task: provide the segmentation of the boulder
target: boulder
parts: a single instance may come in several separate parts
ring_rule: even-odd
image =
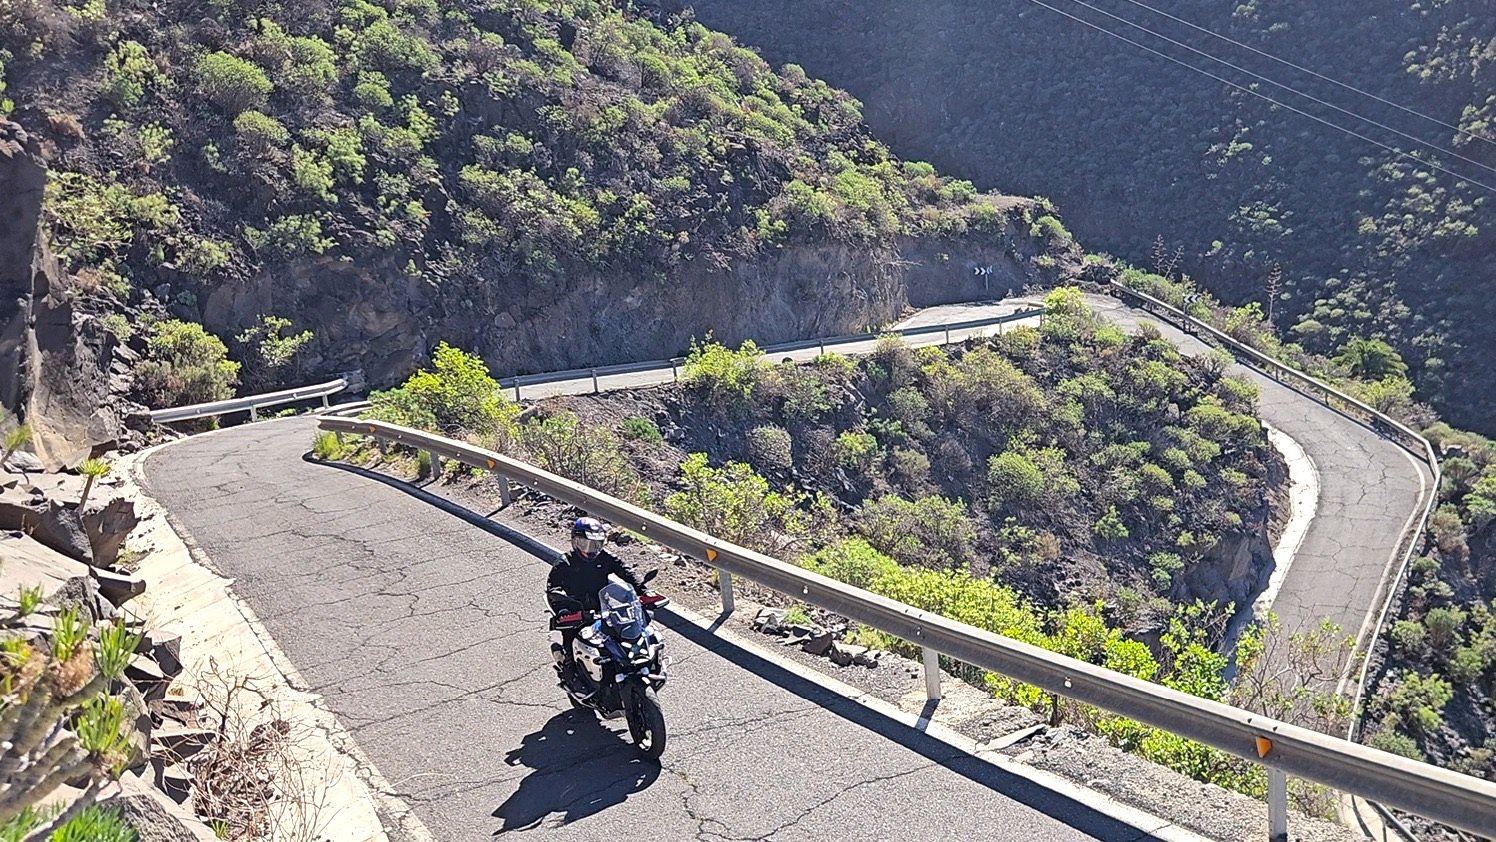
[[[169,762],[180,762],[193,756],[209,745],[213,743],[218,733],[213,729],[186,726],[178,723],[169,722],[153,730],[152,739],[155,753]]]
[[[124,672],[125,677],[138,688],[148,702],[163,699],[171,680],[156,662],[147,657],[137,654],[131,659]]]
[[[183,804],[191,797],[194,781],[191,772],[182,764],[173,763],[160,759],[154,760],[156,787],[177,804]]]
[[[91,567],[91,572],[98,585],[99,592],[116,606],[121,606],[131,599],[144,593],[146,586],[145,580],[137,575],[118,572],[98,567]]]
[[[13,600],[22,587],[41,589],[43,602],[51,606],[70,601],[91,604],[97,591],[97,585],[91,577],[88,565],[63,555],[20,532],[0,533],[0,599]]]
[[[785,611],[781,609],[771,608],[762,608],[753,620],[752,629],[769,634],[782,634]]]
[[[173,678],[180,674],[183,668],[180,658],[181,644],[181,636],[154,631],[143,634],[137,647],[137,652],[151,658],[160,668],[164,674]]]
[[[113,497],[96,505],[91,502],[88,508],[80,516],[92,552],[92,563],[101,567],[110,567],[116,563],[128,537],[141,522],[133,501],[122,497]],[[96,486],[95,493],[100,492]]]
[[[832,648],[834,642],[831,632],[822,629],[820,632],[805,639],[800,644],[802,651],[815,656],[822,656],[827,654]]]
[[[93,558],[92,549],[80,519],[74,510],[20,488],[0,490],[0,530],[20,530],[46,546],[80,561],[91,563]]]
[[[135,831],[138,842],[214,842],[217,838],[208,827],[144,780],[128,774],[120,782],[121,794],[107,802],[107,806],[116,808],[126,823]]]
[[[43,472],[45,467],[41,460],[34,454],[24,451],[15,451],[8,456],[2,466],[8,471],[26,474]]]
[[[865,663],[868,657],[868,647],[840,642],[836,642],[830,647],[829,654],[832,661],[839,666],[849,666],[860,662]]]

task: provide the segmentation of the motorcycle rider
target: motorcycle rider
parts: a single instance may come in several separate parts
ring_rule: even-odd
[[[545,596],[554,615],[580,610],[594,612],[599,610],[598,594],[609,582],[609,575],[615,575],[642,596],[646,593],[643,582],[625,562],[604,548],[607,532],[601,521],[591,517],[581,517],[574,522],[571,531],[571,550],[550,570]],[[581,682],[580,672],[574,659],[573,642],[580,629],[571,628],[554,631],[551,637],[551,648],[556,670],[563,686],[585,698],[590,689]]]

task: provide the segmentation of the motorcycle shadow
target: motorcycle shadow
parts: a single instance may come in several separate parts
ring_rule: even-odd
[[[531,768],[516,790],[491,814],[503,821],[495,836],[511,831],[532,829],[553,814],[559,814],[556,824],[569,824],[625,802],[629,796],[643,791],[653,784],[661,771],[658,763],[642,756],[624,736],[604,726],[591,711],[567,710],[552,717],[540,730],[524,736],[520,746],[506,753],[505,764]]]

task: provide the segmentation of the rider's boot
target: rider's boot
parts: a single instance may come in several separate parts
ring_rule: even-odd
[[[586,699],[592,695],[592,689],[582,679],[579,666],[572,657],[558,646],[554,646],[552,652],[555,662],[554,666],[558,676],[560,686],[579,699]]]

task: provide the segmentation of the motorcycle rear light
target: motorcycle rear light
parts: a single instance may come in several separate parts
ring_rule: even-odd
[[[579,622],[583,616],[581,612],[573,612],[571,613],[563,614],[558,618],[561,623],[570,623]]]

